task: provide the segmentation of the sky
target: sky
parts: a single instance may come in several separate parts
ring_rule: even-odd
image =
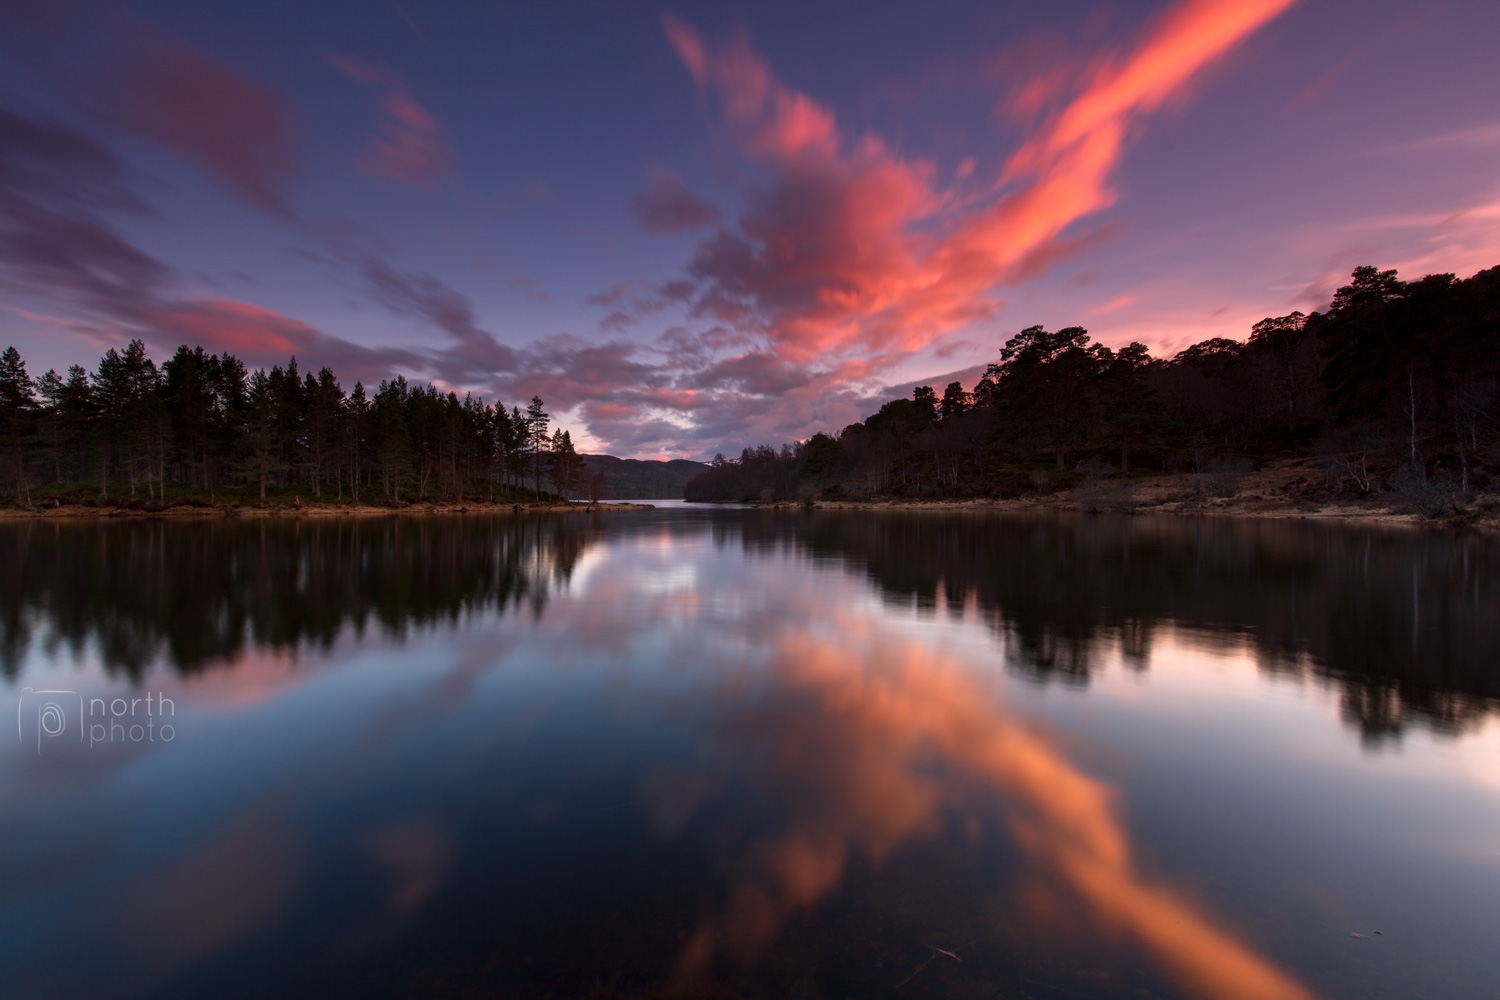
[[[160,362],[181,343],[234,353],[252,366],[332,367],[347,390],[398,375],[512,406],[538,395],[582,450],[645,458],[699,457],[841,429],[918,384],[974,383],[1008,338],[1029,326],[1082,326],[1111,347],[1141,340],[1160,356],[1214,336],[1244,339],[1259,318],[1322,308],[1356,265],[1466,275],[1500,263],[1500,6],[1490,2],[1211,0],[1136,3],[1056,2],[573,4],[311,0],[241,3],[0,0],[0,343],[16,345],[33,375],[82,363],[140,337]]]

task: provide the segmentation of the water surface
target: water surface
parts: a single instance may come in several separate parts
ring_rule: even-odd
[[[1500,997],[1500,721],[1500,544],[1482,537],[1292,522],[666,509],[598,515],[16,524],[0,526],[0,709],[18,725],[0,744],[0,992],[7,996],[1010,997],[1019,998]]]

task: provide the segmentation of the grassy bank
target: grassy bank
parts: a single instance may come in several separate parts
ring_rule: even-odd
[[[603,502],[592,505],[550,494],[512,489],[455,496],[438,496],[412,500],[383,497],[353,499],[346,496],[315,496],[305,489],[268,489],[263,499],[255,487],[220,489],[211,493],[191,485],[170,483],[150,494],[138,487],[133,497],[127,484],[113,483],[102,494],[98,484],[54,484],[32,489],[29,504],[15,497],[0,505],[0,518],[74,518],[152,516],[315,516],[444,513],[501,513],[585,510],[616,511],[649,509],[649,505],[620,502]]]
[[[1182,475],[1154,475],[1079,481],[1066,488],[1013,497],[930,500],[879,496],[864,500],[814,500],[809,503],[779,502],[760,506],[852,510],[965,510],[1040,511],[1133,514],[1137,513],[1290,518],[1329,518],[1500,529],[1500,494],[1480,493],[1462,496],[1418,484],[1397,491],[1360,488],[1356,482],[1327,483],[1324,470],[1316,461],[1288,461],[1232,477]]]

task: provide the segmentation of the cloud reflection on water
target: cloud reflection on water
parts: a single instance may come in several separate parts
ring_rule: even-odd
[[[678,976],[689,981],[705,972],[719,953],[749,956],[769,942],[783,920],[834,892],[856,853],[878,862],[912,839],[937,834],[945,809],[959,805],[965,785],[974,778],[1002,796],[1010,831],[1040,873],[1087,904],[1104,931],[1135,939],[1196,995],[1221,1000],[1306,1000],[1313,993],[1180,895],[1141,871],[1124,828],[1115,813],[1113,788],[1076,768],[1053,742],[1012,709],[966,665],[923,644],[891,635],[872,620],[841,620],[839,642],[797,628],[769,637],[774,688],[747,703],[733,684],[711,717],[710,757],[750,762],[753,786],[772,792],[782,809],[781,829],[760,838],[725,868],[736,873],[723,910],[704,918],[679,959]],[[670,829],[710,799],[704,790],[725,787],[707,774],[692,782],[655,780],[647,789],[659,825]]]
[[[17,568],[3,647],[18,685],[75,657],[80,685],[124,690],[131,679],[177,698],[193,760],[175,752],[0,758],[0,805],[27,805],[0,820],[0,887],[125,895],[138,910],[143,977],[232,966],[280,933],[312,968],[330,946],[401,972],[405,943],[428,940],[435,965],[476,964],[475,983],[533,972],[447,942],[469,886],[483,897],[483,926],[523,919],[517,941],[598,940],[601,911],[632,927],[634,945],[543,972],[564,996],[612,961],[632,962],[635,992],[734,983],[747,967],[781,969],[795,950],[833,962],[864,892],[885,893],[876,925],[905,941],[927,920],[969,928],[959,974],[994,986],[970,952],[1021,976],[1032,961],[988,903],[1011,909],[1071,959],[1104,943],[1167,973],[1185,994],[1219,1000],[1304,999],[1336,980],[1291,942],[1321,918],[1300,913],[1287,933],[1253,919],[1298,894],[1256,896],[1234,878],[1297,848],[1273,828],[1241,866],[1174,788],[1148,806],[1151,782],[1181,779],[1171,756],[1198,754],[1224,788],[1288,764],[1344,778],[1327,745],[1360,754],[1334,720],[1358,693],[1378,692],[1443,740],[1466,745],[1495,705],[1483,659],[1497,628],[1490,588],[1500,549],[1470,540],[1292,525],[1195,524],[1138,519],[976,520],[734,511],[618,518],[388,519],[339,523],[28,525],[0,535]],[[1092,749],[1076,749],[1037,726],[1044,697],[1109,719]],[[1155,726],[1190,718],[1198,728],[1165,734],[1169,762],[1107,784],[1113,760],[1147,760],[1122,723]],[[533,914],[480,859],[538,872],[529,886],[567,898]],[[661,849],[661,883],[642,889],[623,874],[633,853]],[[1276,759],[1257,723],[1293,724],[1306,744]],[[47,826],[78,810],[95,817],[88,842],[72,845]],[[1236,725],[1231,752],[1211,729],[1255,699],[1256,718]],[[118,804],[121,788],[169,816],[150,826]],[[1362,731],[1399,732],[1400,714],[1351,715]],[[905,878],[926,879],[929,901],[898,913]],[[162,856],[131,856],[131,842],[167,836]],[[1184,892],[1206,870],[1215,886],[1200,902]],[[1295,689],[1302,715],[1263,703]],[[1238,695],[1213,664],[1233,655]],[[1439,776],[1452,775],[1419,748],[1410,756]],[[315,879],[353,859],[338,885]],[[1228,757],[1247,750],[1256,760],[1237,772]],[[309,929],[319,906],[342,911]],[[590,878],[569,882],[588,852]],[[1421,660],[1406,652],[1437,633]],[[1138,702],[1121,709],[1121,678]],[[893,986],[889,968],[865,984]]]

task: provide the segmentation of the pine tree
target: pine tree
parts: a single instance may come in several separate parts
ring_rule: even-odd
[[[526,427],[532,449],[534,482],[537,499],[541,499],[541,458],[546,449],[549,439],[548,435],[549,415],[544,409],[542,398],[534,395],[526,413]]]
[[[26,506],[30,506],[29,482],[26,473],[26,449],[33,430],[32,423],[36,408],[32,380],[27,374],[25,364],[14,346],[10,346],[0,356],[0,445],[13,474],[18,498],[24,498]]]

